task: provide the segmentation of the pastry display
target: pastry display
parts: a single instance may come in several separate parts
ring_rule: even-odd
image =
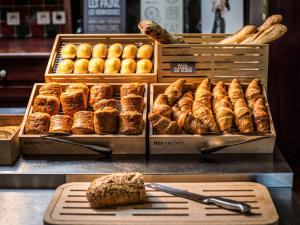
[[[158,133],[159,134],[178,134],[182,133],[182,132],[178,125],[176,121],[172,121],[172,120],[157,113],[151,112],[148,114],[148,118],[152,125],[154,129],[154,131]]]
[[[254,104],[253,109],[252,113],[253,112],[254,123],[257,131],[259,132],[263,132],[264,133],[269,131],[270,129],[270,123],[267,108],[263,99],[264,98],[258,98]]]
[[[87,59],[91,58],[92,53],[92,49],[91,45],[90,45],[86,43],[82,43],[84,44],[80,44],[77,48],[77,58],[79,59],[84,58],[82,59]]]
[[[76,74],[84,74],[88,72],[89,64],[89,60],[85,59],[79,59],[75,61],[74,69],[73,73]]]
[[[119,58],[110,58],[105,61],[104,73],[118,73],[120,69],[121,63]]]
[[[136,58],[137,52],[137,46],[133,44],[129,44],[125,46],[123,50],[122,57],[124,59],[130,58],[132,59]]]
[[[122,110],[123,112],[128,111],[134,111],[142,113],[143,112],[144,104],[144,98],[142,96],[134,94],[129,94],[121,98],[121,104]]]
[[[65,115],[68,115],[73,116],[76,112],[87,109],[87,100],[86,96],[83,91],[84,90],[70,90],[62,93],[60,98],[62,109]]]
[[[108,60],[110,58],[120,58],[122,54],[123,48],[123,47],[120,43],[116,43],[114,44],[113,44],[109,47],[107,56]]]
[[[52,133],[71,133],[71,128],[73,123],[73,119],[71,116],[67,115],[52,115],[50,121],[50,125],[49,132]]]
[[[62,59],[74,59],[76,56],[77,50],[75,45],[70,43],[65,45],[64,45],[61,51],[61,55]]]
[[[50,115],[46,113],[41,112],[37,112],[29,115],[26,121],[25,128],[24,132],[26,133],[24,134],[44,134],[48,133],[50,124]]]
[[[104,60],[101,58],[93,58],[89,61],[88,68],[88,72],[93,74],[102,73],[104,72]]]
[[[124,83],[126,84],[122,84],[120,88],[120,97],[122,98],[129,94],[134,94],[142,96],[144,96],[144,92],[145,86],[143,84],[137,83]]]
[[[106,106],[95,111],[94,116],[94,122],[95,132],[98,134],[114,134],[118,133],[119,116],[119,112],[116,108],[112,107]]]
[[[19,128],[19,126],[1,126],[0,129],[0,139],[9,139]]]
[[[73,72],[74,68],[74,62],[72,60],[68,59],[65,59],[61,61],[58,65],[57,69],[57,73],[64,74],[68,74]]]
[[[39,94],[41,95],[45,94],[49,95],[47,94],[52,94],[56,96],[59,99],[62,92],[62,88],[60,84],[56,82],[51,82],[44,84],[39,90]]]
[[[93,134],[94,132],[94,112],[90,111],[79,111],[75,113],[74,114],[72,127],[71,129],[73,134]]]
[[[178,99],[182,96],[183,92],[183,89],[186,82],[186,80],[182,79],[180,79],[174,82],[170,85],[168,86],[164,92],[164,93],[168,98],[168,105],[172,107]]]
[[[95,104],[93,104],[93,108],[95,112],[99,109],[104,109],[105,107],[109,107],[113,108],[118,109],[118,104],[116,99],[102,99],[98,101],[97,100]]]
[[[148,44],[144,44],[140,46],[137,51],[137,58],[140,59],[149,59],[151,58],[153,53],[153,49],[152,45]]]
[[[125,58],[127,59],[123,59],[121,65],[121,69],[120,73],[122,74],[126,74],[135,73],[137,65],[135,60],[134,60],[130,58]],[[141,71],[140,73],[142,73]],[[151,69],[150,70],[151,72]]]
[[[113,89],[111,85],[104,83],[100,83],[95,85],[90,88],[90,93],[89,104],[92,105],[94,105],[96,101],[97,102],[103,99],[111,99],[113,96]]]
[[[154,101],[153,105],[152,110],[153,113],[157,113],[161,115],[170,119],[172,118],[173,112],[171,108],[168,104],[168,99],[167,95],[163,94],[159,94]]]
[[[147,59],[141,59],[137,61],[136,72],[136,73],[141,74],[150,73],[152,69],[152,64],[151,60]]]
[[[98,43],[100,44],[96,44],[93,48],[92,53],[92,57],[95,58],[100,58],[105,59],[107,56],[108,50],[106,45],[102,43]]]
[[[125,173],[123,174],[117,174],[107,175],[97,179],[93,181],[87,189],[86,196],[90,204],[94,208],[99,208],[111,206],[124,205],[134,204],[141,203],[146,201],[146,193],[144,183],[144,179],[140,173]]]
[[[119,132],[122,134],[131,135],[137,135],[142,133],[144,124],[143,118],[143,114],[135,111],[126,111],[120,113],[120,128]]]
[[[48,95],[38,95],[34,98],[33,111],[34,112],[42,112],[47,113],[50,115],[54,115],[59,113],[60,106],[60,102],[58,98],[54,95],[50,95],[50,94]]]

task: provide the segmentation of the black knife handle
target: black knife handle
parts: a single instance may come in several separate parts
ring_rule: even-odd
[[[226,199],[218,197],[206,197],[202,202],[206,204],[213,204],[226,209],[237,211],[244,213],[250,212],[251,208],[251,206],[245,203],[240,202],[228,199]]]

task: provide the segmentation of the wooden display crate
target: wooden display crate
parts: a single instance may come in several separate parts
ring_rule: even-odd
[[[45,78],[46,82],[73,83],[79,82],[90,83],[126,83],[131,82],[150,83],[157,82],[157,55],[156,44],[153,40],[142,34],[60,34],[56,36],[56,38],[53,47],[46,70],[45,74]],[[148,74],[139,74],[135,73],[129,74],[123,74],[119,73],[109,74],[102,73],[96,74],[57,74],[56,71],[58,65],[61,60],[61,49],[63,45],[68,43],[72,43],[76,45],[83,43],[88,43],[92,45],[92,46],[98,43],[103,43],[109,45],[116,43],[120,43],[123,45],[130,44],[134,44],[138,45],[143,44],[151,44],[153,48],[152,64],[153,64],[152,72]]]
[[[228,81],[238,76],[242,83],[251,78],[267,79],[268,69],[268,62],[269,48],[267,44],[258,45],[234,44],[218,44],[218,42],[227,36],[223,34],[179,34],[176,36],[181,36],[188,44],[158,44],[157,46],[158,70],[157,71],[159,83],[167,83],[172,82],[179,78],[184,78],[189,82],[199,82],[199,79],[213,76],[216,79],[211,82],[222,80]],[[264,83],[268,83],[265,79]]]
[[[165,135],[155,134],[151,122],[149,128],[149,142],[150,154],[199,154],[202,147],[210,147],[228,144],[231,144],[256,138],[262,137],[262,134],[257,133],[245,134],[241,134],[237,129],[233,127],[231,134],[217,134],[205,133],[201,135],[182,134],[176,135]],[[272,153],[275,145],[276,135],[265,91],[264,89],[264,95],[270,119],[270,132],[263,136],[269,136],[269,138],[257,140],[239,145],[228,147],[217,153]],[[169,83],[150,84],[150,111],[151,113],[154,101],[157,95],[163,93],[165,89],[169,86]],[[198,84],[186,84],[187,89],[192,90],[194,92],[198,86]],[[247,84],[243,82],[243,88],[246,90]]]
[[[20,155],[19,142],[18,137],[19,129],[8,139],[0,139],[0,164],[13,164],[19,156]],[[1,116],[0,114],[0,126],[18,126],[22,123],[23,115],[6,114],[2,114]]]
[[[142,134],[138,135],[108,134],[110,135],[89,134],[81,135],[78,134],[62,137],[64,139],[81,143],[101,146],[108,147],[112,149],[112,153],[117,155],[122,154],[146,154],[146,128],[147,106],[147,99],[148,87],[145,83],[145,88],[144,99],[145,105],[143,113],[143,118],[145,125]],[[20,130],[19,136],[21,149],[24,154],[32,155],[71,154],[77,154],[81,155],[90,154],[97,154],[97,153],[82,147],[72,145],[49,140],[43,139],[38,135],[25,134],[24,130],[26,121],[28,116],[32,112],[32,108],[35,96],[37,96],[40,88],[44,83],[38,83],[34,85],[34,86]],[[112,84],[115,99],[119,99],[120,87],[123,84],[116,84]],[[68,83],[62,84],[63,90],[70,84]],[[95,84],[90,83],[86,85],[89,87],[89,88]]]

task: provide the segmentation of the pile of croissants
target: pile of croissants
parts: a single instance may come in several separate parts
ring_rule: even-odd
[[[202,81],[194,93],[192,92],[184,79],[180,79],[171,84],[165,89],[164,93],[158,95],[154,101],[152,111],[147,115],[154,129],[155,133],[162,134],[202,134],[207,132],[220,133],[232,133],[234,124],[240,133],[245,133],[258,132],[265,133],[270,132],[270,120],[268,111],[263,94],[260,79],[255,79],[250,82],[245,92],[238,79],[233,79],[227,89],[227,85],[221,81],[216,84],[213,89],[209,78]]]

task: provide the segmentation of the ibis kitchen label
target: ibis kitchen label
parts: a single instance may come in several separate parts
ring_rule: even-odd
[[[125,0],[84,0],[84,32],[87,33],[125,33],[126,25],[126,16],[125,18],[126,9]]]
[[[175,73],[178,74],[176,73],[187,74],[191,74],[195,73],[195,63],[179,62],[175,62],[177,63],[171,63],[171,73]]]
[[[140,11],[141,16],[141,20],[150,20],[154,21],[159,24],[171,33],[183,33],[183,0],[141,0],[141,13]]]

